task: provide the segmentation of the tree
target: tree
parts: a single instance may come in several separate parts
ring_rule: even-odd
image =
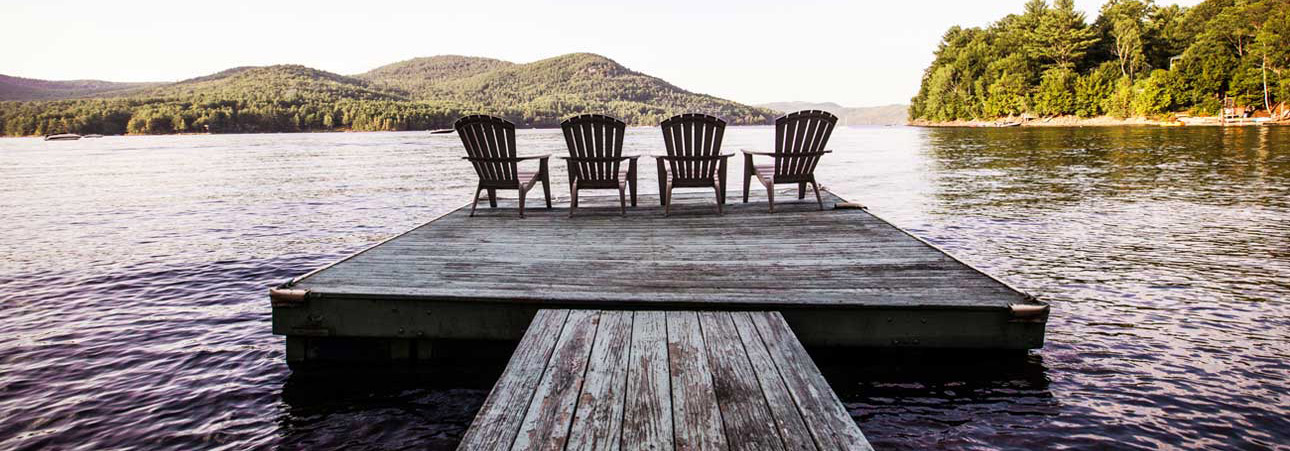
[[[1076,109],[1075,88],[1075,83],[1078,76],[1073,70],[1061,67],[1054,67],[1044,73],[1042,82],[1034,96],[1034,109],[1037,114],[1048,116],[1053,116],[1074,113]]]
[[[1111,52],[1118,60],[1122,74],[1128,77],[1132,80],[1138,72],[1144,68],[1145,59],[1144,46],[1146,28],[1145,21],[1154,8],[1149,0],[1112,0],[1103,6],[1099,21],[1102,21],[1102,27],[1112,43]]]
[[[1030,51],[1040,59],[1049,61],[1059,68],[1074,69],[1088,51],[1098,40],[1096,31],[1086,25],[1084,14],[1075,10],[1073,0],[1056,0],[1053,7],[1046,10],[1040,18],[1037,25],[1030,33],[1029,45]]]
[[[1140,80],[1135,84],[1134,95],[1132,102],[1133,112],[1140,116],[1154,116],[1169,111],[1173,104],[1173,100],[1169,91],[1170,73],[1164,70],[1156,69],[1147,77]]]

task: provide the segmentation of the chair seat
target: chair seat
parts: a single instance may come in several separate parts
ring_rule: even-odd
[[[772,164],[768,165],[754,165],[753,168],[757,175],[761,178],[766,180],[773,181],[775,172],[775,166]]]
[[[809,182],[813,179],[811,174],[806,174],[794,176],[788,176],[777,179],[775,173],[775,167],[772,163],[771,165],[754,165],[753,168],[758,177],[763,180],[773,183],[794,183]]]
[[[603,180],[579,179],[578,183],[579,188],[589,188],[593,189],[600,188],[618,188],[626,185],[628,181],[630,169],[627,165],[623,165],[619,169],[617,176],[613,179]]]
[[[540,181],[540,171],[536,170],[519,170],[517,173],[517,179],[522,186],[531,186]]]

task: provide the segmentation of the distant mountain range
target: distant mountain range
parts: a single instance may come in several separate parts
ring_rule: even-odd
[[[680,112],[702,112],[720,116],[735,124],[766,124],[777,114],[773,111],[685,90],[660,79],[631,70],[604,56],[579,52],[524,64],[486,58],[455,56],[419,58],[383,66],[361,74],[346,76],[297,65],[234,68],[209,75],[172,83],[118,83],[98,81],[48,81],[0,76],[0,132],[9,136],[58,133],[147,134],[198,132],[275,132],[341,130],[414,130],[447,128],[461,115],[481,113],[503,116],[523,127],[554,127],[565,117],[585,112],[609,114],[635,125],[651,125]]]
[[[788,112],[813,109],[827,111],[839,117],[839,123],[843,125],[900,125],[908,122],[908,105],[895,104],[891,105],[870,107],[844,107],[835,103],[787,102],[766,103],[757,106],[780,112]]]
[[[123,83],[94,80],[51,81],[16,77],[0,74],[0,101],[7,100],[27,101],[40,100],[49,100],[109,95],[116,93],[128,92],[135,89],[158,85],[161,83]]]

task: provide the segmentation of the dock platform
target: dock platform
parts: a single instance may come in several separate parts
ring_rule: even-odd
[[[462,450],[593,449],[872,450],[867,441],[779,313],[760,311],[655,311],[542,309],[538,311],[503,373],[459,445]]]
[[[287,336],[288,359],[293,362],[325,357],[317,345],[340,338],[381,338],[394,358],[415,358],[429,353],[435,339],[520,340],[537,310],[544,308],[653,310],[760,310],[780,312],[804,345],[826,346],[1034,349],[1042,346],[1048,306],[826,190],[822,212],[812,197],[802,201],[786,190],[772,215],[761,196],[748,203],[727,201],[724,215],[717,215],[711,193],[677,194],[671,215],[665,217],[657,196],[641,196],[637,206],[620,217],[616,198],[584,198],[574,217],[562,202],[551,209],[531,208],[523,219],[507,201],[469,218],[466,205],[405,233],[271,290],[274,333]]]

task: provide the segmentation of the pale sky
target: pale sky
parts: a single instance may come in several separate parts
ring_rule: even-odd
[[[445,54],[481,56],[525,63],[566,53],[591,52],[604,55],[636,71],[658,76],[682,88],[751,104],[778,101],[832,101],[848,106],[868,106],[907,102],[916,93],[921,75],[944,31],[952,25],[980,26],[1021,10],[1025,0],[982,2],[945,0],[864,2],[858,1],[660,1],[631,4],[602,1],[401,1],[395,0],[339,1],[29,0],[0,0],[0,74],[43,79],[100,79],[114,81],[177,81],[237,66],[294,63],[348,75],[409,58]],[[1076,0],[1091,22],[1104,0]]]

